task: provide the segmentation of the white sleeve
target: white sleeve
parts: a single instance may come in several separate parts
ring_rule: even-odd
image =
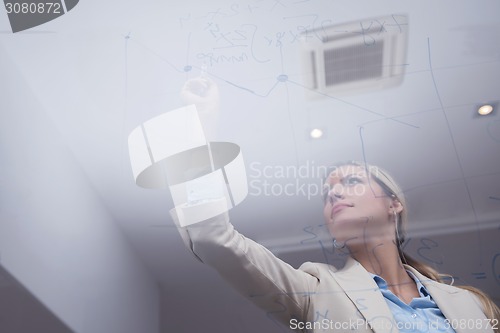
[[[208,220],[183,228],[179,228],[183,240],[198,259],[216,269],[220,275],[244,296],[288,327],[291,319],[305,320],[309,305],[310,296],[316,289],[318,282],[316,277],[301,270],[296,269],[278,258],[263,246],[237,232],[229,221],[228,214],[224,213]],[[171,215],[176,220],[175,214],[172,210]]]

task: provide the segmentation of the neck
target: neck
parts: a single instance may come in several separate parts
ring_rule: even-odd
[[[368,272],[381,276],[388,284],[390,286],[396,286],[412,282],[405,269],[400,258],[397,246],[394,243],[392,239],[376,238],[348,247],[352,257],[358,261]]]

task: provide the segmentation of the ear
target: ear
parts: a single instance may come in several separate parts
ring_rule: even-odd
[[[394,211],[399,214],[399,213],[403,211],[404,208],[400,201],[395,197],[393,197],[392,199],[391,197],[390,212],[392,215]]]

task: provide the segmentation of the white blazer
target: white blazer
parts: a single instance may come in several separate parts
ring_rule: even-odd
[[[287,327],[296,332],[354,332],[398,333],[397,325],[389,308],[376,283],[364,267],[352,258],[348,259],[345,266],[339,270],[328,264],[306,262],[296,269],[279,259],[263,246],[243,236],[235,230],[226,213],[214,218],[179,230],[185,243],[198,259],[216,269],[222,277],[243,295]],[[422,275],[412,267],[406,266],[424,285],[446,318],[452,323],[466,323],[454,330],[458,333],[493,332],[476,296],[466,290],[433,281]],[[309,330],[302,329],[307,323],[317,320],[317,325]],[[176,222],[175,213],[171,215]]]

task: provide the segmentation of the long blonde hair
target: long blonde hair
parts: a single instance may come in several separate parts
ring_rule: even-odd
[[[406,229],[408,217],[406,198],[401,188],[389,173],[383,169],[379,167],[365,163],[356,161],[350,161],[345,163],[337,164],[330,168],[326,176],[327,177],[340,166],[352,165],[364,168],[368,175],[382,188],[386,195],[399,201],[403,205],[403,210],[397,214],[396,221],[396,231],[395,238],[400,258],[402,262],[414,268],[425,276],[437,282],[444,283],[445,278],[449,278],[449,275],[440,273],[430,266],[415,259],[403,251],[402,245],[405,241],[406,237]],[[500,320],[500,310],[496,304],[483,292],[479,289],[471,286],[456,286],[458,287],[467,290],[477,297],[481,303],[482,309],[487,318],[493,320],[493,319]]]

